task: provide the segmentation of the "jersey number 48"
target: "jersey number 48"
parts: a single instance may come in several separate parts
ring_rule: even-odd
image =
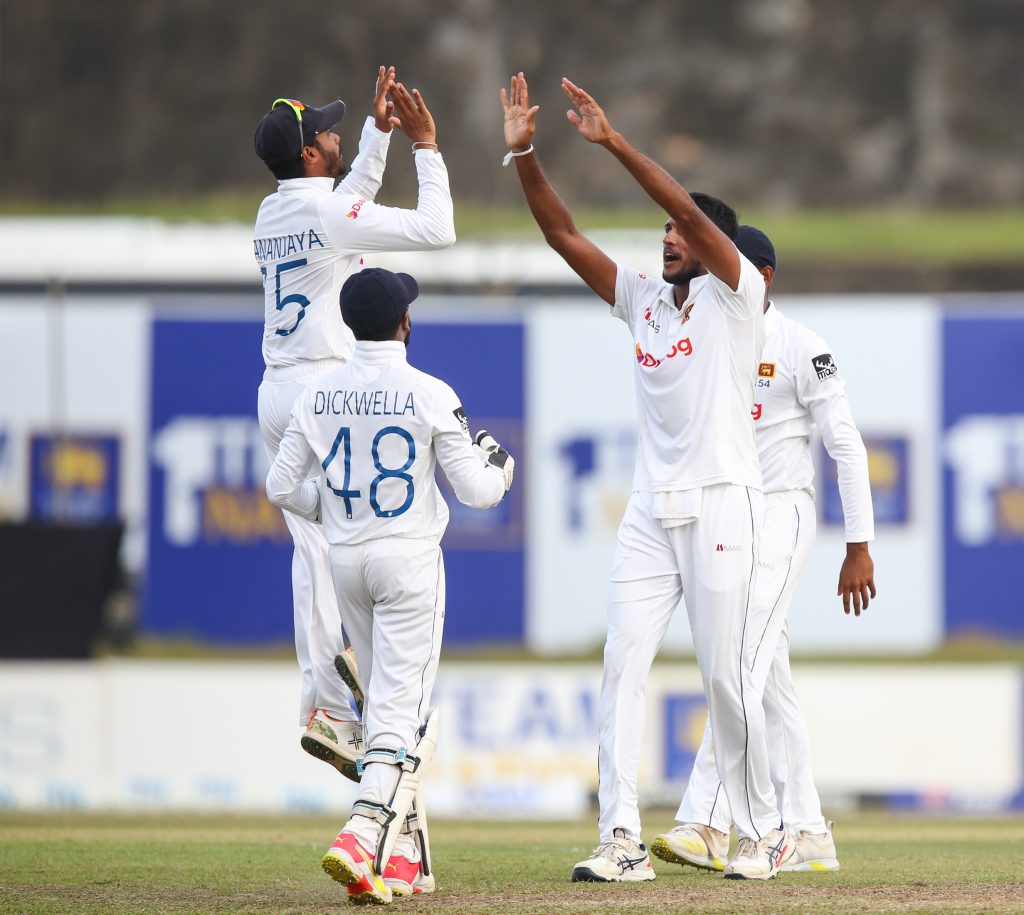
[[[371,481],[369,491],[369,503],[376,517],[383,518],[397,517],[407,511],[414,499],[414,480],[407,472],[413,465],[416,454],[415,441],[406,429],[395,426],[388,426],[379,430],[374,437],[371,448],[371,456],[378,475]],[[350,427],[340,427],[330,452],[321,465],[327,477],[327,485],[336,496],[344,500],[347,518],[352,519],[352,500],[362,498],[362,490],[351,489],[351,466],[352,444]],[[379,453],[380,442],[386,435],[397,435],[405,440],[408,450],[407,461],[399,468],[387,468],[381,465]],[[404,502],[396,509],[382,509],[377,499],[377,490],[382,481],[392,478],[402,480],[406,485],[406,496]],[[338,455],[340,447],[343,455],[343,479],[340,490],[331,485],[328,467]]]

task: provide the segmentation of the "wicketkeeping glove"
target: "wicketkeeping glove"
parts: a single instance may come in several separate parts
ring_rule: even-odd
[[[507,450],[503,447],[485,430],[480,430],[475,437],[473,446],[484,462],[494,467],[501,472],[504,479],[505,491],[508,492],[512,484],[514,469],[514,460]]]

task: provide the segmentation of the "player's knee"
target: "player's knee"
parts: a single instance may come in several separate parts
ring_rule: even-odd
[[[740,678],[736,671],[716,671],[706,678],[706,688],[709,694],[714,697],[712,701],[720,712],[724,715],[729,714],[741,703],[742,693]]]

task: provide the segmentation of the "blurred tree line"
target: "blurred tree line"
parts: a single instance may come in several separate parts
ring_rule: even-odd
[[[341,131],[344,152],[352,158],[379,64],[396,64],[400,80],[420,89],[434,114],[456,197],[494,205],[520,201],[515,177],[499,168],[504,148],[498,91],[514,70],[524,69],[540,112],[537,146],[558,187],[572,202],[599,205],[637,204],[643,197],[609,156],[586,145],[567,122],[558,80],[565,74],[596,96],[617,128],[688,184],[749,205],[778,208],[852,206],[998,206],[1024,203],[1024,74],[1024,3],[1019,0],[642,0],[392,0],[388,3],[206,0],[0,0],[0,192],[9,199],[87,200],[269,189],[272,178],[252,152],[252,128],[274,97],[291,96],[317,105],[338,95],[349,105]],[[414,172],[400,160],[408,143],[395,137],[385,189],[389,201],[414,195]]]

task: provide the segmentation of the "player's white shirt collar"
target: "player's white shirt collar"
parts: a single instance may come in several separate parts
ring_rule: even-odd
[[[775,305],[773,301],[769,299],[767,308],[764,313],[765,330],[766,336],[772,334],[777,327],[782,316]]]
[[[330,177],[310,177],[306,178],[278,179],[278,193],[300,193],[307,190],[332,191],[335,185],[335,179]]]
[[[403,362],[407,361],[406,352],[407,348],[404,342],[395,340],[387,341],[378,341],[356,340],[353,358],[363,362],[372,363]]]
[[[682,311],[689,302],[693,300],[703,287],[710,275],[709,273],[705,273],[691,279],[689,283],[687,295],[682,304],[678,306],[676,301],[675,292],[676,286],[670,283],[664,285],[659,293],[659,302],[669,305],[677,311]]]

